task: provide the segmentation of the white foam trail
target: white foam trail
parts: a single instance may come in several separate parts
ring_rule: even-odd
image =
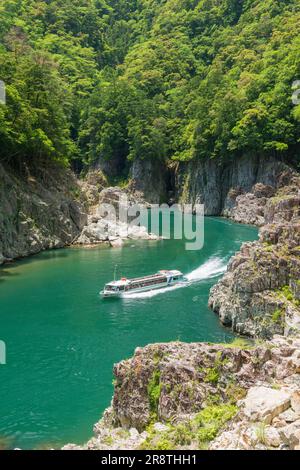
[[[150,298],[163,293],[172,291],[181,288],[185,287],[199,281],[206,279],[210,279],[216,277],[220,275],[226,271],[226,262],[219,258],[212,258],[207,261],[202,265],[196,269],[186,275],[187,282],[180,283],[170,287],[167,287],[151,291],[144,292],[132,294],[124,294],[122,298],[125,299],[135,299]]]
[[[207,261],[202,265],[190,273],[185,276],[190,281],[197,281],[205,279],[209,279],[218,276],[226,271],[226,266],[227,266],[226,262],[222,259],[218,258],[212,258]]]

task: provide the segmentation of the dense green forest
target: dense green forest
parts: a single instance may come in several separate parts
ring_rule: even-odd
[[[11,163],[52,159],[71,165],[78,170],[99,159],[110,160],[122,173],[133,159],[161,159],[169,162],[205,158],[228,159],[242,154],[267,153],[280,158],[299,155],[300,106],[293,106],[291,98],[293,81],[300,78],[300,0],[21,0],[0,0],[0,77],[7,86],[7,106],[0,105],[0,160]]]

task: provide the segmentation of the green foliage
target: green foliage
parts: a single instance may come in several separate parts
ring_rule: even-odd
[[[150,409],[151,412],[154,418],[157,416],[159,400],[161,391],[160,373],[160,369],[155,369],[151,378],[148,384],[147,390],[148,394]]]
[[[171,438],[169,431],[166,431],[159,433],[154,429],[153,425],[150,425],[147,429],[147,436],[144,442],[140,446],[139,450],[149,450],[147,449],[156,450],[171,450],[175,448],[175,444]],[[172,427],[170,425],[169,427],[171,432]]]
[[[266,445],[267,441],[266,436],[266,424],[263,422],[258,424],[255,430],[256,437],[259,443]]]
[[[20,160],[56,159],[65,163],[73,161],[79,166],[100,160],[109,163],[115,174],[126,178],[130,162],[135,159],[150,159],[186,161],[206,157],[224,159],[245,154],[265,153],[280,158],[299,153],[299,106],[293,106],[291,85],[300,75],[300,39],[299,32],[300,10],[298,0],[241,1],[237,0],[145,0],[141,2],[120,0],[53,0],[45,2],[38,0],[2,0],[0,7],[0,77],[7,85],[7,105],[0,108],[1,159],[13,164]]]
[[[287,286],[284,286],[280,289],[277,292],[283,300],[284,300],[288,301],[292,303],[297,307],[299,307],[300,305],[300,301],[296,299],[295,299],[294,295],[290,286],[286,285]]]
[[[222,366],[226,365],[227,361],[227,359],[222,360],[221,357],[221,352],[218,352],[216,356],[215,363],[213,367],[207,368],[204,370],[205,374],[204,381],[207,382],[217,385],[218,382],[220,377],[220,373],[222,368]]]
[[[228,400],[230,404],[236,404],[237,402],[245,397],[247,393],[246,389],[236,383],[237,382],[232,381],[227,385],[225,393]]]
[[[206,374],[204,380],[205,382],[209,382],[213,384],[217,384],[219,380],[219,368],[217,367],[212,367],[214,368],[209,368],[206,370]]]
[[[281,324],[283,319],[284,319],[284,311],[281,309],[277,309],[273,312],[272,317],[272,322],[275,323]]]
[[[222,343],[222,345],[227,347],[230,348],[246,349],[250,349],[253,348],[253,342],[250,341],[250,340],[243,338],[237,337],[230,343]]]
[[[231,404],[218,405],[208,406],[191,419],[175,425],[168,424],[166,430],[162,431],[157,431],[152,424],[147,428],[147,436],[140,449],[167,450],[185,447],[192,445],[193,447],[206,448],[208,443],[215,438],[227,422],[233,418],[237,412],[237,407]]]
[[[237,411],[237,407],[235,405],[226,404],[222,405],[218,405],[212,406],[207,407],[203,410],[197,415],[196,420],[200,427],[198,431],[198,436],[199,444],[207,442],[212,440],[216,437],[220,430],[226,423],[234,417]]]

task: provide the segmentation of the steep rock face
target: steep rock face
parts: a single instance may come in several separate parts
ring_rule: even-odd
[[[134,195],[137,191],[138,194],[142,193],[145,200],[150,203],[154,204],[158,204],[163,202],[167,202],[168,198],[167,189],[167,171],[163,163],[158,161],[146,160],[135,160],[132,165],[130,174],[131,178],[130,190]]]
[[[248,193],[255,184],[261,183],[272,187],[276,185],[277,176],[287,167],[284,164],[271,158],[256,156],[247,156],[224,163],[215,160],[209,159],[201,161],[195,161],[185,164],[181,164],[176,173],[176,198],[181,202],[195,204],[200,203],[205,205],[205,215],[213,215],[228,214],[235,203],[235,198],[231,199],[234,194],[236,198],[239,194]]]
[[[127,361],[123,361],[114,367],[115,385],[115,391],[112,403],[114,423],[126,428],[134,427],[142,432],[155,415],[158,421],[166,422],[173,419],[180,421],[190,415],[198,412],[210,404],[219,400],[223,403],[237,399],[238,394],[250,388],[259,381],[271,384],[278,379],[282,380],[294,374],[299,368],[297,346],[299,342],[293,346],[282,343],[277,345],[277,350],[270,349],[271,345],[260,347],[245,349],[223,345],[212,345],[204,343],[175,343],[150,345],[136,350],[133,358]],[[157,394],[152,391],[156,388]]]
[[[81,448],[90,450],[105,449],[196,449],[200,448],[225,449],[294,449],[299,445],[300,403],[300,340],[296,337],[287,339],[277,335],[272,341],[259,346],[251,345],[240,347],[233,344],[214,345],[205,343],[181,343],[155,344],[136,349],[133,357],[114,366],[115,390],[111,408],[105,411],[102,420],[94,426],[95,436]],[[64,449],[77,450],[80,446],[68,445]]]
[[[94,207],[98,205],[101,191],[108,186],[107,180],[102,171],[100,170],[91,169],[87,174],[84,179],[79,180],[78,183],[80,186],[82,192],[85,196],[87,203],[90,208]]]
[[[17,176],[0,165],[0,263],[7,259],[13,259],[30,255],[51,248],[59,248],[72,243],[75,237],[79,234],[87,219],[83,203],[78,200],[80,189],[72,173],[55,166],[44,170],[43,175],[35,176],[28,172],[22,178]]]
[[[298,176],[289,177],[289,185],[283,185],[286,181],[286,175],[282,174],[279,188],[274,196],[268,199],[264,199],[262,220],[263,225],[260,231],[260,238],[258,242],[244,244],[241,249],[231,260],[226,274],[210,291],[209,306],[219,315],[221,322],[239,333],[255,337],[270,337],[275,333],[291,334],[300,328],[300,314],[299,291],[300,267],[300,180]]]

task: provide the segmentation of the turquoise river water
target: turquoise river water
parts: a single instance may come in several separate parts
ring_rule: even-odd
[[[0,447],[42,448],[59,447],[68,442],[82,443],[92,436],[92,427],[110,403],[113,391],[112,380],[112,368],[114,363],[131,356],[135,348],[150,343],[176,340],[223,342],[232,340],[232,333],[221,326],[216,315],[207,308],[209,289],[225,271],[228,260],[244,241],[257,239],[257,229],[218,218],[205,218],[205,246],[201,251],[186,251],[182,240],[144,241],[131,241],[121,249],[113,249],[103,246],[91,249],[66,249],[47,252],[0,268],[0,339],[6,344],[6,365],[0,365]],[[180,269],[188,278],[189,282],[183,287],[169,288],[158,292],[141,294],[125,299],[101,299],[98,293],[105,283],[112,280],[115,264],[119,266],[119,275],[130,277],[152,273],[160,269]]]

